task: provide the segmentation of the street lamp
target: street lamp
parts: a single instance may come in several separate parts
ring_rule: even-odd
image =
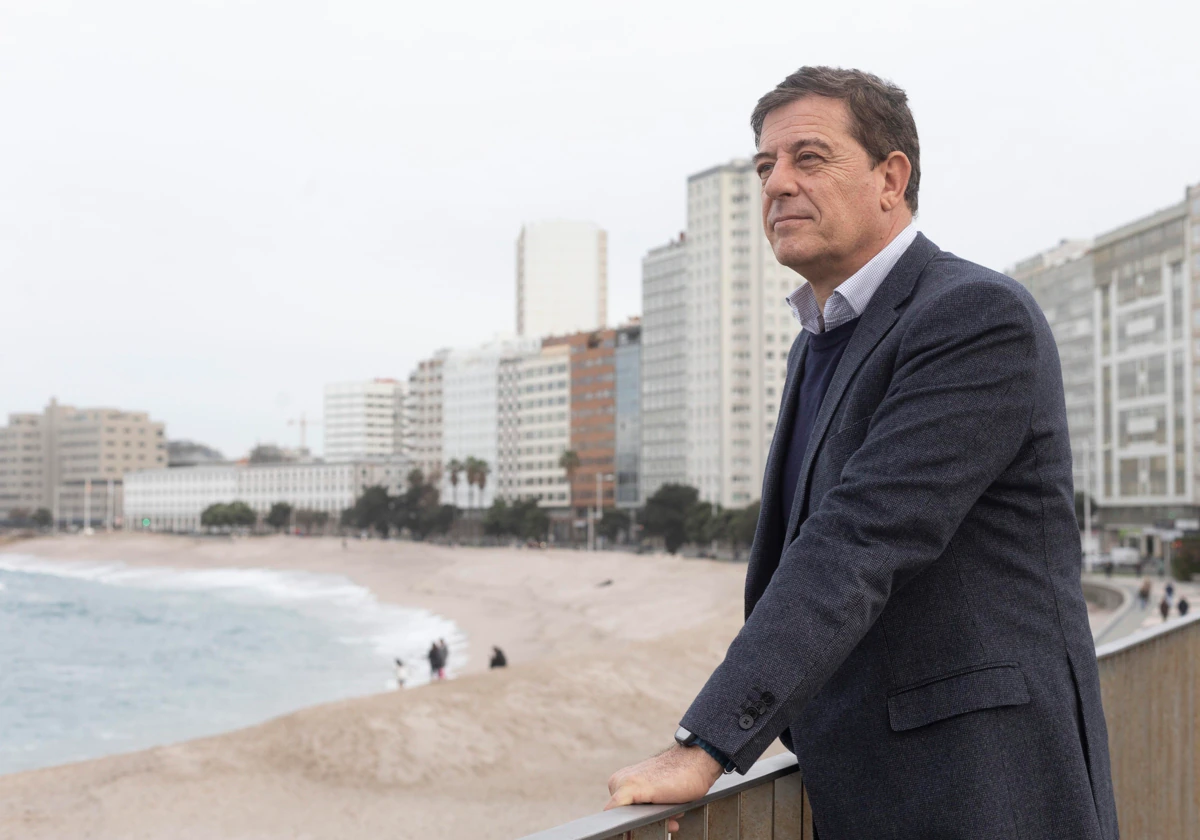
[[[599,472],[595,473],[596,482],[595,506],[589,508],[588,536],[589,551],[597,551],[595,528],[595,522],[602,518],[602,480],[612,482],[616,476],[612,474],[603,474]]]

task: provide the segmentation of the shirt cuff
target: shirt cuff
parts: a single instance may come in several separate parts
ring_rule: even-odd
[[[693,745],[702,749],[718,762],[725,773],[729,773],[736,769],[736,765],[726,756],[719,750],[701,738],[697,737]]]

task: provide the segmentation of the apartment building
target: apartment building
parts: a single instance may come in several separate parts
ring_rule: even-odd
[[[501,434],[500,417],[501,391],[501,372],[509,379],[514,369],[509,361],[539,352],[541,343],[534,339],[513,339],[499,338],[479,347],[452,350],[447,353],[442,368],[442,498],[460,506],[489,507],[496,495]],[[453,486],[445,472],[445,464],[454,459],[465,462],[470,456],[485,461],[490,472],[482,492]]]
[[[370,381],[345,382],[326,385],[324,391],[324,458],[328,461],[350,461],[409,454],[406,417],[406,383],[388,378],[378,378]]]
[[[41,414],[13,414],[0,436],[0,515],[7,516],[8,510],[45,508],[55,513],[56,520],[93,526],[118,524],[122,516],[124,475],[131,470],[167,466],[167,450],[163,423],[152,421],[147,413],[110,408],[78,408],[58,404],[53,398]]]
[[[443,456],[443,367],[450,350],[443,349],[434,354],[431,358],[420,361],[409,377],[407,393],[407,417],[409,452],[413,465],[429,477],[436,477],[439,482],[445,460]]]
[[[566,508],[572,503],[565,469],[560,466],[561,455],[570,447],[571,405],[570,347],[566,344],[544,345],[537,353],[513,359],[509,371],[502,366],[501,387],[500,453],[501,475],[497,491],[500,496],[510,501],[534,499],[543,507]]]
[[[784,299],[803,279],[777,263],[762,230],[759,209],[760,183],[750,160],[736,160],[690,176],[687,187],[687,287],[685,295],[686,332],[687,480],[700,491],[700,498],[729,507],[741,507],[759,498],[767,454],[775,428],[786,375],[786,358],[799,328]]]
[[[1182,201],[1096,238],[1092,253],[1095,280],[1094,315],[1098,335],[1095,344],[1098,500],[1104,508],[1104,524],[1109,530],[1129,526],[1152,526],[1165,520],[1196,522],[1200,517],[1197,494],[1197,402],[1200,390],[1195,371],[1200,370],[1200,200],[1200,187],[1191,187]]]
[[[643,498],[651,498],[664,483],[686,483],[688,478],[687,441],[688,282],[687,241],[685,233],[678,238],[649,251],[642,259],[643,311],[641,337],[641,430],[640,493]]]
[[[551,220],[524,224],[517,242],[517,335],[536,338],[599,329],[607,323],[607,233],[592,222]]]
[[[545,343],[549,346],[565,345],[569,348],[570,386],[570,449],[578,455],[579,465],[570,482],[570,504],[580,513],[593,506],[612,507],[614,500],[616,435],[615,431],[616,387],[615,352],[617,331],[613,328],[550,338]]]

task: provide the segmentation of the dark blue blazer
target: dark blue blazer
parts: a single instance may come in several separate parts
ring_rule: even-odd
[[[778,508],[785,448],[807,343],[803,332],[789,354],[787,388],[764,478],[761,511],[746,579],[746,623],[681,723],[729,755],[743,773],[778,736],[797,754],[821,840],[984,840],[1116,840],[1118,834],[1095,652],[1080,583],[1080,548],[1060,365],[1053,336],[1035,300],[1012,279],[951,255],[920,235],[874,294],[844,354],[817,416],[787,522]]]

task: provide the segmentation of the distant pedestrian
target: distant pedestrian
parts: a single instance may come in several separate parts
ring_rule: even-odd
[[[1185,596],[1181,595],[1177,603],[1177,607],[1180,617],[1183,617],[1187,615],[1190,605]]]
[[[396,670],[396,680],[399,688],[404,688],[408,674],[408,670],[403,661],[399,658],[395,658]]]
[[[443,672],[439,678],[445,679],[445,675],[444,671],[448,666],[450,652],[447,644],[444,639],[439,639],[439,645],[441,653],[441,657]]]
[[[1175,588],[1172,581],[1168,581],[1165,587],[1165,596],[1169,604],[1173,604],[1174,600]]]
[[[445,658],[442,649],[436,640],[432,645],[427,655],[430,663],[431,680],[437,679],[438,680],[444,679]]]
[[[1114,569],[1114,565],[1113,561],[1109,560],[1104,563],[1104,571],[1107,578],[1111,578],[1113,574]]]
[[[1140,609],[1145,610],[1148,606],[1151,593],[1151,582],[1146,578],[1138,591],[1138,599]]]
[[[507,661],[504,652],[498,647],[493,645],[493,654],[490,662],[489,667],[493,669],[506,667]]]
[[[1159,610],[1162,616],[1164,622],[1168,620],[1171,608],[1171,604],[1165,594],[1159,605]]]

